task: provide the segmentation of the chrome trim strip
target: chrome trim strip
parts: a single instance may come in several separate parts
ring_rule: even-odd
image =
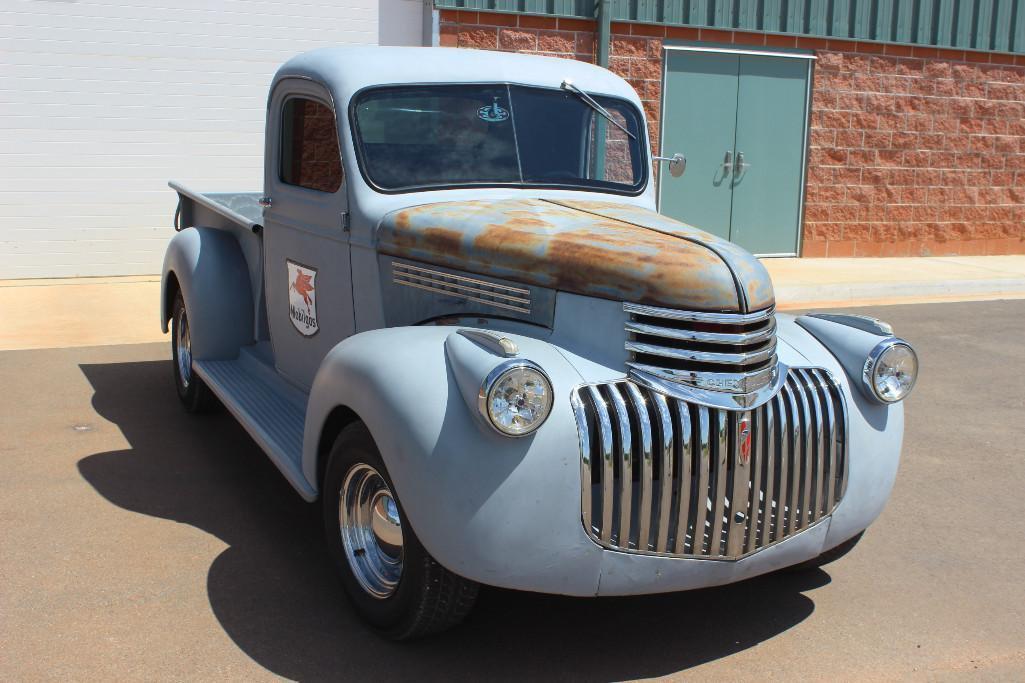
[[[444,290],[438,288],[395,279],[393,279],[393,283],[436,293],[440,293],[481,303],[505,309],[523,313],[530,313],[530,309],[509,305],[455,292]]]
[[[523,289],[419,267],[393,261],[392,266],[393,283],[432,292],[469,300],[503,309],[530,314],[530,290]],[[483,297],[491,297],[502,301],[497,301]]]
[[[400,284],[408,284],[419,283],[428,285],[436,285],[493,297],[509,302],[529,306],[529,299],[485,290],[478,286],[465,285],[458,283],[445,281],[437,277],[420,275],[412,273],[395,272],[393,282]],[[449,292],[445,289],[446,293],[458,294],[458,292]]]
[[[742,408],[753,408],[763,404],[779,391],[787,375],[788,367],[776,361],[771,365],[761,370],[750,373],[696,373],[689,371],[674,371],[643,364],[627,362],[630,379],[653,390],[674,398],[715,408],[734,410]],[[725,390],[704,388],[689,383],[698,381],[727,383],[734,382],[745,382],[747,393],[731,393]]]
[[[735,325],[743,325],[761,322],[770,318],[774,313],[774,307],[748,314],[734,313],[718,313],[690,311],[650,306],[627,302],[623,304],[624,311],[631,314],[682,321],[712,323]]]
[[[741,353],[734,353],[699,351],[660,346],[647,343],[636,342],[627,340],[625,344],[625,349],[630,352],[652,355],[680,360],[687,360],[706,363],[725,364],[741,366],[747,364],[763,362],[770,359],[775,355],[776,346],[775,339],[766,348],[751,352]]]
[[[631,321],[626,322],[625,327],[626,331],[632,333],[690,342],[729,345],[744,345],[762,343],[774,337],[776,332],[776,325],[774,320],[770,320],[770,324],[766,328],[746,333],[727,333],[709,332],[670,328]]]
[[[396,261],[393,261],[393,274],[396,269],[423,273],[429,276],[438,276],[457,280],[476,285],[480,285],[494,288],[521,295],[529,298],[530,290],[522,288],[505,285],[492,282],[421,267]]]

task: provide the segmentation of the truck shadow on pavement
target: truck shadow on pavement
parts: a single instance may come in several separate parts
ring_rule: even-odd
[[[91,455],[78,462],[79,473],[108,501],[126,510],[191,525],[217,537],[229,546],[211,563],[206,587],[211,609],[229,637],[252,659],[275,674],[297,680],[361,677],[375,680],[422,678],[555,679],[617,680],[671,674],[752,647],[798,624],[814,611],[814,602],[804,593],[830,582],[826,572],[767,575],[732,586],[667,595],[629,598],[581,599],[485,589],[466,623],[447,633],[422,641],[400,644],[388,642],[365,629],[347,602],[323,546],[319,507],[303,502],[228,413],[191,417],[180,408],[172,384],[170,360],[80,366],[95,391],[92,405],[101,416],[119,426],[131,448]]]

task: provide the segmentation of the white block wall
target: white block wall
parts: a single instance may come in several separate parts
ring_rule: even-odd
[[[378,40],[378,3],[374,0],[206,0],[86,0],[68,1],[0,0],[0,279],[158,273],[175,206],[175,195],[165,184],[172,177],[202,190],[261,190],[266,89],[278,64],[296,53],[321,46],[345,44],[375,44]],[[405,19],[419,22],[419,6]]]

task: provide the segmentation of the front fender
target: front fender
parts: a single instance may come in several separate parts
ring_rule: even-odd
[[[405,517],[430,554],[454,573],[491,585],[590,596],[597,591],[601,549],[586,537],[580,519],[580,481],[578,436],[569,398],[571,390],[584,381],[556,347],[535,339],[508,334],[520,347],[519,357],[535,361],[549,374],[554,392],[554,406],[547,422],[533,434],[519,439],[503,436],[484,423],[468,400],[474,381],[467,374],[484,373],[504,360],[458,334],[455,327],[409,327],[377,330],[356,335],[340,343],[326,357],[314,381],[308,403],[303,468],[307,480],[317,483],[317,445],[328,416],[338,405],[348,407],[366,423],[377,444],[403,506]]]
[[[163,263],[161,287],[161,327],[167,333],[172,303],[169,290],[172,276],[177,281],[188,311],[193,358],[197,360],[222,360],[235,358],[241,346],[253,343],[253,303],[248,267],[237,240],[227,232],[211,228],[190,227],[175,234],[168,245]]]
[[[861,386],[860,377],[851,375],[841,358],[851,367],[849,344],[828,347],[789,315],[777,314],[778,338],[805,358],[810,366],[825,368],[830,371],[840,384],[848,415],[847,445],[849,456],[849,474],[846,494],[832,515],[823,550],[831,548],[854,536],[872,523],[882,511],[890,495],[897,474],[904,432],[904,403],[885,405],[867,397]],[[858,342],[862,333],[851,329],[851,337]]]

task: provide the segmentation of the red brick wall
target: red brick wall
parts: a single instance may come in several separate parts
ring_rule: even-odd
[[[609,68],[632,83],[646,108],[653,147],[658,143],[664,38],[776,47],[814,49],[818,58],[814,71],[810,140],[802,256],[909,256],[1025,253],[1025,57],[689,28],[614,23]],[[595,21],[506,14],[441,11],[440,45],[523,52],[594,61]]]

